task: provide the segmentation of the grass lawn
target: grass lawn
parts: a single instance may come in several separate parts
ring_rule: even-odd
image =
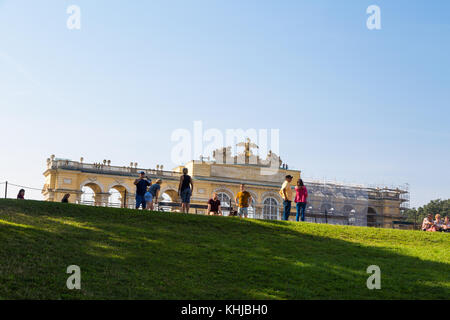
[[[162,213],[34,201],[0,200],[0,299],[448,299],[450,295],[450,234],[273,221],[248,220],[226,217],[212,217],[171,213]],[[367,275],[366,270],[369,265],[378,265],[381,269],[381,290],[369,290],[366,286]],[[81,290],[68,290],[66,285],[68,265],[78,265],[81,269]]]

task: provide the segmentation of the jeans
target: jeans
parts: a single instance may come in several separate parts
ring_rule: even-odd
[[[284,220],[286,221],[289,220],[290,213],[291,209],[291,201],[287,200],[284,200],[283,203],[284,208],[283,219]]]
[[[296,221],[299,221],[299,217],[301,216],[301,221],[305,221],[305,216],[306,202],[298,202],[296,205],[297,212],[296,217]]]
[[[142,208],[145,209],[146,209],[146,203],[144,195],[140,195],[136,194],[136,209],[140,209],[139,208],[142,204]]]

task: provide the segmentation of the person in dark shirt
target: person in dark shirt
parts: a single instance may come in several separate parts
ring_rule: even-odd
[[[136,186],[136,209],[139,209],[141,205],[144,210],[146,208],[145,195],[146,191],[147,193],[147,188],[151,183],[145,175],[145,172],[141,171],[140,174],[139,178],[134,181],[134,183]]]
[[[211,199],[209,199],[208,203],[207,214],[210,215],[222,215],[221,204],[220,200],[218,198],[217,194],[214,192]]]
[[[69,200],[70,194],[65,194],[61,201],[63,203],[69,203]]]
[[[182,213],[188,213],[189,211],[190,204],[190,200],[193,190],[193,184],[191,176],[188,175],[188,170],[187,168],[183,168],[183,174],[180,178],[180,181],[178,191],[178,195],[180,196],[182,204]]]
[[[24,200],[25,191],[24,189],[20,189],[18,195],[17,194],[17,199],[22,200]]]

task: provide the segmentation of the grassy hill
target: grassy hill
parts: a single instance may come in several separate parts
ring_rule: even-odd
[[[123,209],[93,207],[32,201],[0,200],[0,299],[417,299],[448,299],[450,295],[450,234],[434,233],[273,221],[243,220],[227,217],[211,217],[173,213],[146,212]],[[367,275],[366,268],[370,265],[378,265],[381,269],[381,290],[368,290],[366,286]],[[66,268],[73,264],[81,267],[81,290],[68,290]]]

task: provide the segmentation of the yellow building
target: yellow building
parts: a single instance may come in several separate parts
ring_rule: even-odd
[[[248,191],[252,194],[253,202],[249,210],[249,217],[260,219],[281,219],[282,211],[282,200],[278,192],[285,176],[289,174],[293,176],[293,186],[301,175],[301,171],[288,169],[277,156],[270,151],[265,160],[251,154],[249,142],[245,144],[244,152],[235,156],[230,155],[230,148],[215,150],[213,161],[193,160],[171,171],[165,171],[158,167],[154,169],[137,168],[137,164],[133,163],[128,166],[110,166],[110,160],[92,164],[76,161],[52,157],[47,160],[47,168],[44,173],[45,179],[43,194],[46,201],[60,201],[65,194],[70,193],[70,202],[81,204],[90,204],[100,206],[112,205],[132,208],[135,204],[135,187],[133,183],[141,170],[154,181],[159,177],[163,180],[159,201],[179,202],[178,185],[182,169],[186,167],[193,179],[194,189],[191,200],[192,205],[205,205],[213,192],[218,193],[223,207],[235,206],[234,199],[241,183],[245,183]],[[409,193],[406,189],[392,188],[370,188],[354,185],[308,181],[304,181],[309,193],[307,209],[307,221],[323,223],[384,227],[393,227],[393,221],[401,219],[401,212],[408,200]],[[92,195],[86,200],[85,186],[92,189]],[[291,220],[295,219],[295,203],[292,204]],[[204,213],[205,209],[192,208],[191,212]],[[110,199],[115,192],[119,195],[115,202]],[[180,210],[176,207],[170,206],[171,210]]]

